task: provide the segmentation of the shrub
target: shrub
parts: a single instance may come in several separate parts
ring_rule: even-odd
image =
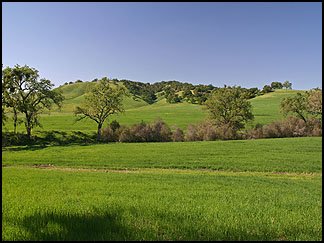
[[[130,129],[131,128],[123,127],[120,132],[119,137],[119,142],[133,142],[133,139]]]
[[[294,117],[288,117],[287,119],[273,122],[267,125],[261,126],[257,126],[249,131],[247,131],[245,138],[251,139],[262,138],[275,138],[292,137],[315,136],[322,136],[322,128],[321,123],[319,119],[309,119],[307,123],[300,118]]]
[[[119,141],[119,136],[121,131],[120,127],[121,128],[120,124],[115,120],[113,120],[109,125],[108,127],[101,129],[101,140],[105,142],[115,142]]]
[[[240,137],[238,133],[237,129],[236,129],[232,126],[228,124],[223,124],[225,125],[217,126],[216,129],[216,133],[218,138],[224,140],[228,140],[239,139]]]
[[[185,136],[185,141],[200,141],[203,140],[199,137],[198,132],[197,126],[190,124],[187,129]]]
[[[152,135],[151,140],[153,142],[167,142],[172,140],[171,137],[172,133],[170,128],[169,127],[165,122],[160,119],[158,119],[152,123],[151,126]]]
[[[173,142],[183,142],[184,140],[184,133],[180,128],[176,127],[174,131],[172,133],[171,138]]]
[[[153,136],[151,127],[143,121],[139,124],[137,124],[133,125],[130,129],[131,137],[131,142],[149,142],[153,140],[152,138]]]

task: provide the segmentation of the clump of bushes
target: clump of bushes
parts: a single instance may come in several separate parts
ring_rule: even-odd
[[[128,127],[120,125],[117,121],[113,121],[105,128],[101,129],[101,142],[164,142],[203,141],[225,140],[244,139],[275,138],[294,137],[317,136],[322,136],[322,124],[320,119],[310,118],[305,122],[303,119],[295,117],[289,117],[284,120],[273,122],[267,125],[257,124],[251,130],[239,131],[229,125],[215,125],[212,120],[207,120],[197,124],[188,126],[186,132],[177,127],[170,128],[164,121],[158,119],[151,123],[142,122]],[[64,145],[73,143],[80,144],[90,144],[96,142],[96,134],[91,135],[80,132],[73,132],[69,134],[57,131],[45,131],[41,136],[33,136],[31,140],[24,134],[9,132],[2,132],[2,147],[17,145]]]
[[[207,120],[205,121],[195,125],[189,125],[187,129],[187,131],[185,135],[185,140],[188,141],[204,141],[225,140],[230,140],[237,139],[241,138],[241,137],[236,129],[228,124],[218,125],[217,127],[211,120]]]
[[[294,137],[317,136],[322,136],[322,127],[321,123],[319,119],[312,118],[307,120],[307,122],[299,118],[295,117],[288,117],[287,119],[273,122],[267,125],[262,125],[258,124],[252,129],[246,132],[243,138],[249,139],[268,138],[273,138]]]
[[[110,123],[108,127],[102,129],[102,140],[106,142],[164,142],[177,141],[181,141],[181,133],[184,134],[180,129],[176,129],[175,134],[173,134],[169,126],[165,122],[160,119],[158,119],[151,124],[145,123],[143,120],[141,123],[132,125],[131,127],[120,126],[118,122],[114,121]]]
[[[275,138],[313,136],[321,136],[322,134],[321,122],[317,119],[310,119],[306,122],[299,118],[293,117],[288,117],[287,119],[280,121],[276,121],[267,125],[256,124],[254,128],[244,131],[239,131],[228,124],[216,126],[210,119],[194,125],[190,124],[185,132],[176,126],[171,130],[165,122],[159,119],[150,124],[143,122],[128,127],[124,126],[120,126],[118,122],[114,121],[107,127],[102,130],[102,140],[105,142],[163,142],[204,141],[227,140],[244,139]]]

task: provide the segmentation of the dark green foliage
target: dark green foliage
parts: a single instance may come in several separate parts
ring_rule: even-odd
[[[155,91],[149,90],[144,90],[142,94],[141,98],[149,104],[153,104],[156,101],[157,97],[154,92]]]
[[[280,82],[272,82],[271,84],[271,88],[274,89],[282,89],[283,88],[283,84]]]
[[[226,87],[214,91],[206,103],[206,105],[214,122],[216,126],[221,127],[228,127],[234,131],[238,131],[244,127],[246,122],[254,119],[251,109],[252,109],[250,102],[248,101],[244,92],[242,92],[241,88],[233,87]]]
[[[286,89],[290,89],[291,91],[292,87],[292,83],[287,80],[286,81],[282,83],[282,86]]]
[[[15,65],[13,68],[8,67],[2,70],[2,75],[3,101],[5,105],[13,110],[15,128],[18,121],[18,113],[22,113],[24,116],[24,122],[28,137],[31,138],[31,131],[36,126],[41,126],[39,120],[39,116],[45,109],[50,110],[53,104],[55,104],[59,107],[61,107],[64,98],[58,90],[52,90],[53,85],[50,80],[44,79],[39,79],[39,75],[37,70],[26,65],[24,66]]]
[[[309,118],[315,118],[320,120],[321,122],[322,118],[322,90],[320,89],[314,89],[304,93],[298,93],[294,96],[292,97],[288,97],[282,100],[281,105],[281,110],[286,117],[289,114],[293,114],[299,118],[300,118],[306,122],[307,122]]]
[[[151,104],[155,102],[157,98],[155,94],[159,92],[163,94],[166,99],[167,103],[178,103],[184,100],[190,103],[197,104],[203,104],[207,99],[212,90],[217,88],[211,85],[195,85],[187,83],[183,83],[178,81],[164,81],[153,83],[153,84],[137,82],[123,79],[124,80],[120,80],[128,89],[135,97],[139,97],[148,103]],[[182,91],[183,91],[182,96],[176,93]]]
[[[281,110],[286,117],[290,113],[294,114],[305,122],[307,122],[308,115],[307,108],[307,94],[297,93],[296,96],[284,98],[281,103]]]
[[[262,88],[262,92],[263,94],[268,93],[273,91],[272,87],[268,85],[264,85],[263,90]]]

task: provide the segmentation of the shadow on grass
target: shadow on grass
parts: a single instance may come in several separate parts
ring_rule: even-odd
[[[65,240],[69,241],[74,240],[84,240],[88,241],[99,240],[124,240],[132,238],[132,231],[122,225],[120,214],[119,212],[109,213],[104,213],[96,214],[92,212],[88,214],[65,214],[54,212],[47,212],[45,213],[38,213],[24,218],[21,223],[21,226],[28,232],[29,238],[28,240]]]
[[[113,212],[92,212],[79,214],[51,212],[39,212],[24,218],[19,224],[23,229],[27,231],[27,240],[39,241],[37,240],[54,241],[58,240],[69,241],[75,240],[78,241],[117,241],[140,240],[197,240],[204,241],[208,240],[237,241],[242,241],[287,240],[285,233],[285,229],[280,233],[273,228],[269,228],[266,226],[256,226],[235,227],[236,225],[231,226],[225,223],[215,224],[215,228],[206,227],[205,222],[199,222],[200,218],[188,223],[188,218],[185,218],[180,215],[174,215],[170,218],[167,213],[154,218],[142,218],[143,215],[133,214],[135,222],[147,222],[140,227],[133,227],[134,222],[122,220],[122,212],[117,210]]]
[[[30,139],[28,139],[27,135],[20,133],[16,134],[9,132],[2,133],[2,150],[16,151],[25,150],[36,150],[45,148],[48,146],[57,146],[80,145],[89,145],[98,143],[96,140],[96,133],[91,134],[83,133],[79,131],[73,131],[68,133],[61,131],[43,131],[39,132]],[[23,147],[10,147],[12,146],[25,146]]]

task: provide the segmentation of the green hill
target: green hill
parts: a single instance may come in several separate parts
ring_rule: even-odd
[[[150,105],[140,98],[134,98],[134,96],[125,97],[124,101],[125,113],[116,115],[109,118],[108,122],[116,119],[123,125],[129,125],[143,121],[150,122],[160,117],[171,126],[177,126],[185,130],[189,124],[198,123],[208,116],[208,112],[203,106],[186,102],[173,104],[167,103],[165,98],[161,94],[157,93],[158,101]],[[85,132],[92,131],[96,131],[96,122],[86,119],[79,122],[75,123],[75,117],[73,111],[77,105],[81,105],[84,100],[84,96],[89,87],[96,84],[93,82],[80,82],[61,86],[56,89],[62,90],[62,93],[65,98],[62,111],[54,110],[51,113],[42,115],[40,121],[44,128],[35,128],[34,131],[50,130],[71,131],[81,131]],[[280,103],[283,98],[295,95],[298,92],[304,92],[296,90],[276,90],[276,91],[251,99],[255,120],[247,125],[249,127],[257,123],[267,124],[273,121],[282,119],[284,117],[280,112]],[[13,126],[10,122],[3,128],[13,130]],[[24,131],[23,123],[21,124],[17,131]],[[117,85],[123,85],[121,82]]]
[[[297,94],[299,92],[303,92],[305,91],[295,90],[277,90],[274,92],[268,93],[264,95],[260,96],[257,97],[250,100],[252,105],[253,109],[252,111],[255,117],[255,121],[252,123],[254,124],[258,123],[263,124],[268,124],[276,120],[280,120],[284,117],[280,111],[280,104],[283,98],[293,96]]]
[[[79,83],[75,83],[62,86],[58,87],[57,89],[62,91],[62,93],[65,98],[62,110],[59,112],[68,113],[73,113],[73,112],[76,107],[76,106],[81,105],[84,100],[84,96],[87,91],[93,86],[96,84],[93,82],[81,82]],[[139,98],[134,99],[133,95],[130,97],[125,97],[124,100],[124,105],[125,109],[129,109],[143,106],[147,105],[147,103],[141,99]],[[121,85],[123,84],[118,84]]]

